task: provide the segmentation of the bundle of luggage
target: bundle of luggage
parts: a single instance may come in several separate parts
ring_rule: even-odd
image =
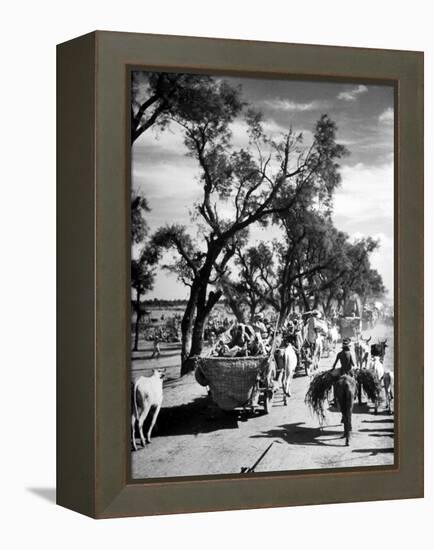
[[[211,356],[222,357],[247,357],[260,356],[267,355],[269,351],[269,346],[255,339],[255,340],[244,344],[242,347],[235,345],[232,347],[226,343],[220,340],[219,342],[212,352]]]
[[[252,357],[268,355],[270,348],[270,337],[263,339],[261,334],[254,331],[251,326],[242,324],[237,324],[230,332],[227,339],[221,338],[211,351],[211,356],[218,357]]]

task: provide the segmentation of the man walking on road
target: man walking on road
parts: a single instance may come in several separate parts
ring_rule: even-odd
[[[153,352],[151,356],[151,358],[157,357],[155,358],[159,359],[161,355],[160,344],[160,339],[158,334],[155,334],[154,338],[153,347]]]

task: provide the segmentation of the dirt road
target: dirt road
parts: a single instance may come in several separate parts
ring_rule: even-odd
[[[246,416],[238,412],[224,412],[211,405],[205,389],[198,384],[192,374],[179,379],[179,353],[174,344],[165,348],[161,359],[148,359],[151,353],[149,344],[148,349],[137,353],[133,361],[133,378],[157,366],[168,368],[168,379],[164,387],[164,402],[152,443],[132,454],[132,474],[134,478],[187,476],[229,473],[240,473],[241,468],[252,466],[265,450],[273,443],[255,471],[259,472],[351,467],[394,464],[394,416],[381,408],[376,416],[371,404],[355,405],[353,417],[353,436],[350,447],[345,447],[342,437],[343,427],[340,423],[340,414],[335,408],[328,411],[326,425],[321,429],[316,418],[312,416],[304,402],[309,379],[305,376],[295,376],[292,386],[292,396],[284,406],[281,389],[276,395],[271,413]],[[386,369],[393,370],[393,332],[391,327],[378,326],[365,334],[372,334],[373,340],[387,336],[389,346],[386,353],[385,364]],[[335,354],[321,360],[320,369],[330,368],[334,360]]]

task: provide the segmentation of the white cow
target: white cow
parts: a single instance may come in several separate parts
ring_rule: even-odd
[[[381,361],[380,357],[374,356],[371,360],[370,367],[369,367],[371,371],[375,374],[380,382],[382,381],[385,372],[383,364]]]
[[[291,397],[291,382],[298,362],[296,353],[292,345],[290,344],[285,348],[276,349],[275,357],[278,371],[282,381],[282,386],[284,398],[284,404],[287,405],[287,397]]]
[[[339,339],[339,331],[336,325],[334,325],[329,328],[328,334],[328,338],[330,343],[333,350],[335,350]]]
[[[371,362],[369,368],[372,373],[376,375],[376,376],[380,382],[381,383],[383,383],[383,379],[385,372],[383,365],[383,364],[378,356],[374,356],[373,358],[372,356]],[[375,414],[377,413],[378,403],[375,403]]]
[[[311,372],[315,370],[319,367],[319,363],[323,353],[324,341],[325,337],[328,333],[328,327],[326,322],[316,316],[311,316],[307,322],[306,339],[309,345],[311,352],[312,361],[311,366]]]
[[[362,335],[359,335],[357,341],[354,346],[355,353],[356,357],[357,366],[360,368],[366,368],[368,365],[370,350],[369,342],[371,341],[371,337],[364,339]]]
[[[148,377],[142,376],[137,379],[133,385],[132,390],[132,412],[131,419],[132,441],[134,449],[137,450],[135,435],[135,428],[137,422],[139,431],[142,446],[144,447],[146,443],[151,443],[151,433],[157,419],[163,400],[163,384],[164,372],[154,368],[152,376]],[[152,409],[152,415],[151,422],[145,437],[143,431],[143,426],[148,414]]]
[[[322,333],[318,332],[315,340],[312,358],[312,364],[313,370],[318,370],[320,361],[323,354],[324,340],[324,336]]]

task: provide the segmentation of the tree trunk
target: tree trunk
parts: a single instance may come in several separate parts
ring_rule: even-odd
[[[210,292],[210,295],[206,299],[207,288],[207,284],[204,284],[199,291],[197,306],[197,311],[193,329],[191,350],[190,351],[190,358],[193,357],[200,356],[202,352],[204,332],[205,326],[210,313],[222,294],[220,291],[215,292]]]
[[[193,312],[182,319],[181,326],[181,362],[183,363],[188,357],[190,353],[192,336],[192,332],[194,324],[194,310]]]
[[[208,250],[207,258],[202,268],[196,277],[191,290],[190,299],[196,311],[191,339],[191,347],[187,358],[184,359],[181,368],[181,376],[195,369],[195,358],[202,353],[204,330],[207,319],[212,309],[222,295],[222,291],[212,292],[211,291],[207,301],[207,292],[208,284],[214,264],[222,249],[222,244],[213,243],[213,248]],[[193,323],[192,318],[189,322]]]
[[[304,311],[308,311],[309,309],[309,303],[308,298],[305,293],[303,288],[300,285],[300,296],[301,296],[304,309]]]
[[[255,321],[254,320],[256,313],[257,308],[257,304],[256,302],[252,300],[250,303],[249,310],[250,308],[250,318],[249,320],[251,323]],[[244,319],[239,322],[244,323]]]
[[[191,367],[188,363],[188,358],[190,354],[192,338],[192,334],[194,323],[194,316],[196,308],[197,298],[197,292],[196,288],[192,287],[189,300],[187,304],[181,324],[181,376],[191,371]]]
[[[235,298],[230,296],[228,292],[225,293],[225,294],[229,307],[239,323],[244,323],[245,321],[245,315],[241,305],[240,301]]]
[[[330,291],[330,293],[326,301],[325,310],[327,317],[330,315],[332,302],[333,300],[333,295]]]
[[[139,336],[140,328],[139,326],[142,315],[141,316],[140,305],[140,294],[137,290],[136,293],[136,312],[135,331],[134,340],[133,351],[138,351]]]
[[[191,346],[190,357],[200,356],[202,352],[203,346],[203,340],[205,324],[207,319],[207,316],[202,309],[201,313],[198,311],[194,325],[192,337],[192,342]]]
[[[280,311],[279,324],[279,329],[283,327],[291,311],[292,307],[292,303],[291,301],[287,301]]]
[[[209,314],[217,301],[222,296],[222,291],[210,292],[207,300],[207,290],[214,263],[222,250],[224,244],[215,242],[209,244],[206,261],[197,276],[193,287],[197,289],[196,312],[196,317],[194,323],[189,359],[193,358],[201,354],[203,346],[203,340],[205,324]],[[189,362],[188,369],[194,368],[194,363]]]
[[[292,308],[292,281],[289,280],[289,273],[286,273],[284,281],[280,290],[280,294],[279,315],[279,328],[282,328],[285,323],[288,316]],[[288,267],[287,265],[286,269],[287,271]]]

